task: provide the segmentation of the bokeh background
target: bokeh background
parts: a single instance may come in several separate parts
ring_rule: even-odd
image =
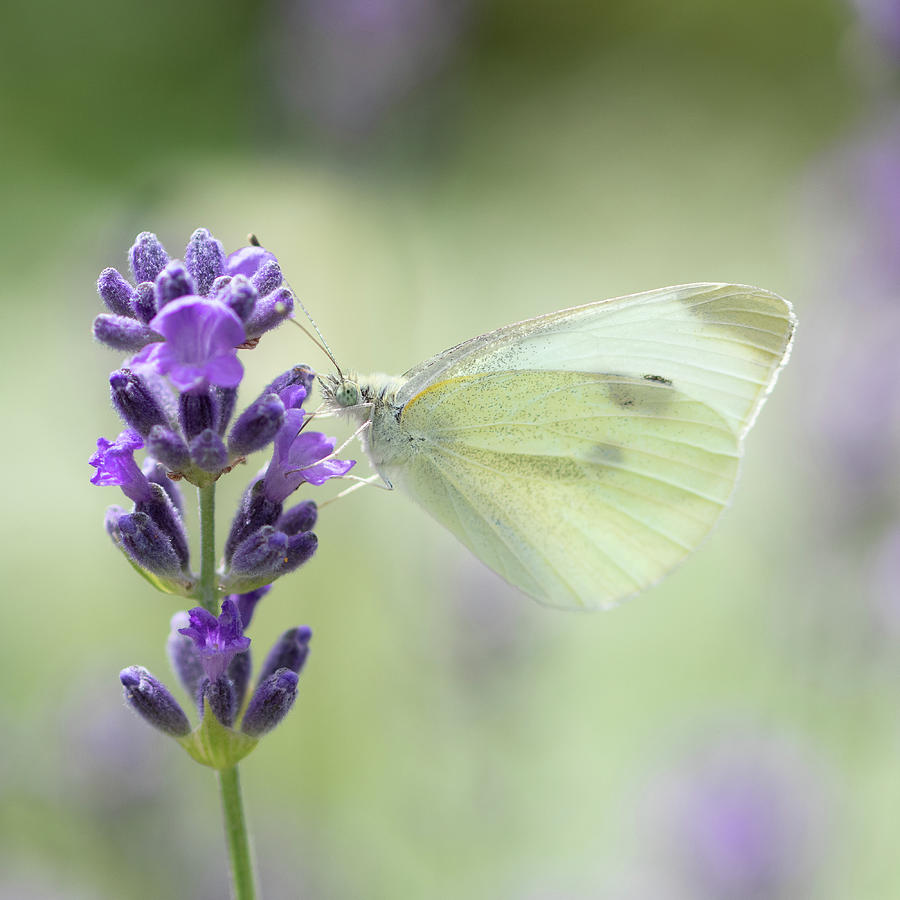
[[[118,492],[90,486],[87,460],[97,437],[118,432],[105,381],[120,357],[89,339],[98,271],[124,262],[136,232],[154,230],[175,256],[201,224],[234,250],[254,230],[275,253],[345,367],[398,372],[462,339],[518,319],[608,296],[700,279],[756,283],[793,299],[801,321],[794,357],[753,431],[735,504],[702,550],[659,588],[611,613],[583,615],[546,611],[507,588],[402,496],[363,490],[325,510],[316,559],[265,598],[250,634],[259,649],[296,623],[314,627],[313,651],[294,713],[241,767],[266,898],[696,899],[900,897],[897,814],[900,803],[900,478],[900,3],[895,0],[516,2],[512,0],[218,0],[214,3],[10,0],[0,30],[3,376],[2,648],[0,655],[0,898],[224,898],[227,880],[214,777],[124,707],[116,673],[140,663],[174,686],[163,647],[175,603],[136,578],[102,532],[103,513]],[[284,327],[246,355],[247,396],[294,361],[328,368],[297,329]],[[250,468],[221,484],[220,529],[224,527]]]

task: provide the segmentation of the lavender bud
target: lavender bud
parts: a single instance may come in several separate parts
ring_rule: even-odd
[[[161,731],[173,737],[183,737],[190,733],[191,729],[189,721],[180,706],[165,686],[141,666],[131,666],[120,671],[120,680],[123,686],[125,698],[132,708],[150,724]]]
[[[169,257],[163,246],[155,235],[149,232],[142,232],[137,237],[134,244],[130,250],[129,256],[132,272],[136,282],[153,282],[169,261]]]
[[[217,411],[212,393],[209,389],[202,392],[194,393],[183,393],[179,395],[179,417],[183,432],[189,442],[206,429],[215,429],[217,422]]]
[[[132,317],[134,313],[131,299],[133,292],[132,287],[120,273],[115,268],[106,268],[100,274],[97,284],[98,293],[107,307],[113,314],[121,316]]]
[[[165,304],[182,296],[195,294],[195,285],[183,263],[176,259],[167,265],[157,276],[155,284],[155,291],[157,310],[162,309]]]
[[[150,483],[159,485],[165,492],[182,519],[184,515],[184,504],[181,491],[176,483],[167,475],[166,468],[154,459],[147,457],[141,470]]]
[[[179,633],[178,629],[189,627],[189,617],[187,611],[181,611],[173,615],[170,624],[170,631],[167,641],[167,652],[171,666],[189,696],[195,698],[199,695],[201,684],[205,676],[202,660],[194,641],[188,636]]]
[[[189,561],[189,553],[187,537],[182,519],[165,490],[157,484],[151,484],[152,499],[138,501],[135,506],[135,513],[145,513],[169,540],[181,564],[182,569],[187,570]]]
[[[314,526],[317,519],[317,505],[312,499],[296,505],[282,515],[275,524],[278,529],[289,535],[293,535],[303,532],[309,532]]]
[[[161,341],[163,337],[146,325],[141,323],[132,318],[118,315],[100,314],[95,319],[93,325],[93,335],[99,341],[116,350],[127,352],[136,352],[148,344]]]
[[[296,698],[298,677],[295,673],[287,669],[282,669],[270,676],[259,684],[250,701],[241,725],[241,731],[252,737],[259,737],[275,728],[290,710]]]
[[[277,567],[286,554],[288,543],[288,537],[270,526],[263,526],[243,540],[236,548],[230,562],[230,568],[233,573],[246,577],[272,576],[267,579],[273,581]]]
[[[232,278],[226,290],[222,292],[220,299],[236,313],[243,323],[251,316],[258,299],[258,293],[245,276],[237,275]]]
[[[260,299],[257,303],[252,314],[245,324],[246,336],[248,340],[258,337],[277,326],[292,314],[294,301],[291,292],[285,288],[281,288],[269,295]]]
[[[182,437],[168,427],[161,425],[155,425],[150,431],[146,438],[146,444],[148,452],[162,463],[171,471],[179,472],[190,466],[190,452]]]
[[[212,386],[214,401],[218,411],[217,416],[216,431],[222,436],[233,415],[238,393],[237,388],[224,388],[217,385]]]
[[[155,316],[158,310],[157,309],[154,285],[148,281],[137,285],[135,289],[132,301],[136,318],[144,324],[148,324]]]
[[[236,548],[243,540],[263,526],[272,526],[282,514],[282,503],[270,500],[264,495],[263,482],[260,478],[250,485],[242,496],[237,512],[232,522],[231,529],[225,544],[224,555],[226,563],[230,562]]]
[[[313,532],[304,532],[299,534],[289,536],[287,549],[278,570],[278,576],[283,575],[295,570],[313,556],[317,548],[318,538]]]
[[[107,529],[116,543],[120,545],[136,564],[152,573],[168,579],[179,579],[182,574],[182,562],[175,550],[170,539],[153,521],[145,512],[123,513],[115,506],[107,513]]]
[[[233,686],[235,698],[235,709],[239,710],[243,705],[252,669],[252,663],[250,651],[248,650],[235,655],[228,667],[227,674]]]
[[[224,273],[225,261],[225,254],[221,243],[211,236],[210,232],[204,228],[198,228],[192,235],[185,251],[185,262],[187,269],[193,277],[196,285],[196,293],[201,296],[207,296],[215,280]]]
[[[303,387],[308,394],[315,376],[314,370],[305,365],[296,365],[273,380],[262,392],[260,397],[272,393],[280,395],[283,390],[293,385],[298,385]]]
[[[111,395],[113,405],[123,420],[143,437],[147,437],[154,425],[169,425],[163,402],[158,390],[144,375],[138,374],[127,368],[123,368],[112,373],[110,377]]]
[[[228,436],[228,448],[230,453],[236,456],[246,456],[262,448],[271,442],[283,424],[285,407],[276,394],[270,394],[256,401],[240,415]]]
[[[259,673],[259,682],[263,681],[280,669],[285,668],[299,675],[306,661],[309,651],[309,644],[312,634],[311,630],[307,625],[287,630],[276,642],[269,653]]]
[[[251,283],[261,298],[269,294],[277,288],[281,286],[283,279],[282,271],[276,260],[270,260],[263,263],[252,276]]]
[[[190,442],[190,451],[191,459],[196,466],[204,471],[213,473],[218,472],[225,468],[228,463],[228,454],[221,437],[211,429],[205,429]]]
[[[244,632],[248,628],[257,604],[272,588],[268,585],[246,593],[229,595],[229,598],[236,604]]]
[[[204,702],[223,726],[229,727],[233,726],[235,715],[237,710],[235,690],[228,676],[222,675],[213,682],[206,678],[201,687],[198,705],[202,714]]]

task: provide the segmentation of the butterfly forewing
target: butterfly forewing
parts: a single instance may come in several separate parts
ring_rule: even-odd
[[[756,288],[723,284],[697,284],[672,287],[594,303],[520,322],[467,341],[410,371],[397,399],[401,406],[431,385],[455,376],[506,370],[574,371],[656,377],[671,382],[678,390],[712,407],[741,435],[749,428],[790,347],[794,320],[789,304],[779,296]]]

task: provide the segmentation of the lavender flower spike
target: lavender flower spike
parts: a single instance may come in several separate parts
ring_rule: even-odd
[[[154,677],[146,668],[139,666],[131,666],[121,671],[120,676],[125,698],[135,711],[154,727],[173,737],[183,737],[190,733],[191,729],[190,723],[180,706],[165,686]]]
[[[235,654],[246,651],[250,644],[250,639],[243,635],[241,621],[236,604],[227,598],[222,604],[222,612],[218,618],[202,607],[197,607],[189,611],[190,626],[178,629],[180,634],[185,635],[193,640],[199,652],[205,672],[210,681],[215,681],[224,674]]]
[[[296,698],[298,675],[286,668],[279,670],[260,683],[249,703],[241,724],[241,731],[251,737],[259,737],[275,728],[289,712]]]

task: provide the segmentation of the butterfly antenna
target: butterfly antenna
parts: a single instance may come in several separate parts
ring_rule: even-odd
[[[289,282],[286,282],[292,293],[296,302],[300,307],[312,326],[318,339],[311,334],[308,330],[295,319],[290,319],[293,323],[303,331],[329,359],[337,371],[339,376],[343,381],[344,376],[328,344],[311,315]],[[252,246],[261,246],[258,237],[251,232],[248,236],[248,243]]]

